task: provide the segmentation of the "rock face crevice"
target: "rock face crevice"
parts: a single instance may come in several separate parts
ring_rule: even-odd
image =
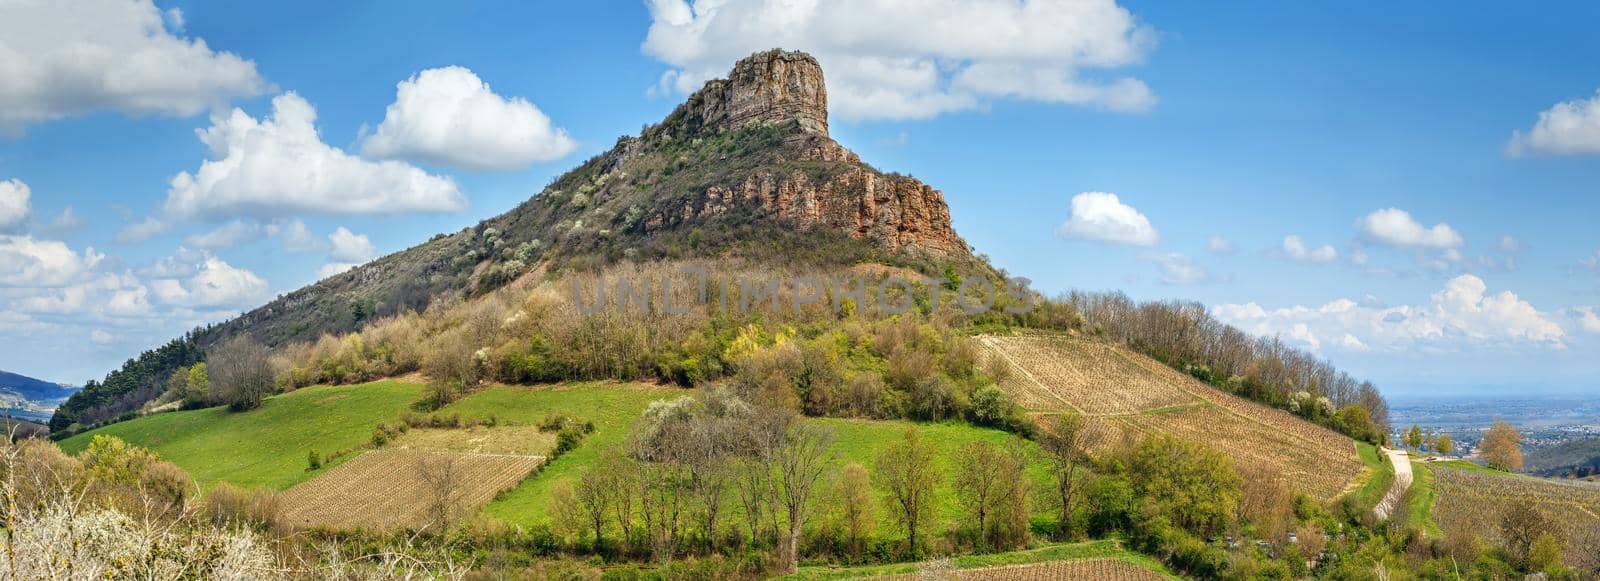
[[[678,208],[662,208],[644,224],[646,232],[722,215],[737,204],[755,204],[770,215],[803,227],[825,227],[840,230],[854,237],[872,241],[887,251],[939,256],[963,255],[969,251],[964,241],[954,232],[944,194],[911,177],[881,173],[863,164],[858,156],[828,137],[827,98],[823,72],[817,60],[806,53],[774,50],[754,54],[736,63],[726,79],[710,80],[656,128],[698,136],[739,129],[754,124],[781,124],[794,122],[799,132],[786,138],[784,147],[800,162],[830,162],[833,170],[822,175],[782,168],[758,169],[736,185],[714,185],[705,189]]]

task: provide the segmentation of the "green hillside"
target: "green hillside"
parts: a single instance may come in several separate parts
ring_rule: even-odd
[[[81,451],[95,434],[108,434],[152,450],[186,470],[206,489],[222,481],[249,487],[262,486],[284,489],[315,475],[306,471],[308,452],[314,448],[323,453],[358,446],[369,439],[376,424],[398,417],[419,397],[420,385],[391,380],[352,386],[307,388],[268,398],[259,409],[236,414],[220,408],[162,413],[111,425],[60,441],[61,448],[71,454]]]

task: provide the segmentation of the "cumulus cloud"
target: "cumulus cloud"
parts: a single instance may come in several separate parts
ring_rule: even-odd
[[[1507,145],[1507,153],[1512,156],[1521,156],[1542,154],[1553,155],[1571,155],[1600,154],[1600,90],[1594,97],[1561,102],[1540,113],[1534,127],[1525,134],[1521,131],[1515,131]]]
[[[66,206],[57,217],[48,224],[47,229],[52,232],[59,233],[71,232],[81,227],[84,223],[72,206]]]
[[[331,245],[330,259],[337,262],[352,262],[359,263],[368,261],[376,257],[377,251],[366,235],[358,235],[341,226],[334,231],[329,237]]]
[[[341,274],[354,268],[360,263],[346,262],[329,262],[320,268],[317,274],[318,281],[324,279]]]
[[[1463,237],[1447,223],[1440,223],[1428,228],[1417,221],[1406,211],[1396,208],[1376,210],[1360,220],[1359,227],[1364,236],[1374,242],[1395,247],[1436,249],[1440,250],[1458,248],[1465,244]]]
[[[1508,348],[1522,346],[1557,349],[1565,348],[1566,335],[1561,326],[1528,302],[1510,291],[1490,293],[1484,280],[1472,275],[1460,275],[1450,280],[1422,305],[1383,306],[1372,301],[1359,302],[1348,299],[1338,299],[1317,307],[1293,306],[1269,310],[1256,303],[1216,305],[1212,310],[1219,318],[1259,335],[1292,337],[1303,344],[1312,345],[1310,339],[1320,337],[1340,337],[1333,343],[1337,348],[1357,351],[1376,350],[1401,351],[1421,347],[1443,350],[1457,350],[1471,348]]]
[[[92,247],[79,254],[60,241],[37,240],[30,236],[0,236],[0,287],[24,287],[43,288],[60,287],[70,284],[91,270],[104,259],[106,255],[95,252]]]
[[[249,270],[233,266],[218,258],[208,256],[199,264],[195,273],[187,279],[159,279],[152,281],[150,287],[162,302],[171,305],[192,308],[210,308],[239,307],[259,302],[266,297],[268,290],[266,281]]]
[[[116,234],[114,241],[123,244],[129,244],[141,242],[163,234],[171,228],[169,224],[152,216],[126,226]]]
[[[889,0],[826,0],[811,2],[772,0],[650,0],[651,25],[643,51],[673,67],[662,76],[661,87],[683,93],[698,89],[705,80],[723,75],[739,57],[777,46],[811,52],[824,65],[832,113],[846,119],[917,119],[979,107],[997,98],[1098,107],[1118,111],[1144,111],[1157,100],[1146,84],[1134,78],[1083,73],[1138,65],[1155,46],[1156,33],[1113,0],[1032,0],[1023,2],[978,0],[912,3]],[[893,22],[895,32],[886,35],[883,24]]]
[[[312,105],[291,91],[272,99],[273,114],[261,121],[236,108],[227,116],[215,116],[210,127],[196,132],[212,154],[195,173],[183,172],[171,179],[164,210],[173,215],[190,219],[247,216],[266,218],[300,213],[353,214],[460,211],[467,202],[451,179],[431,175],[416,167],[397,161],[368,161],[323,143],[314,125],[316,113]]]
[[[264,84],[252,63],[231,53],[214,51],[202,40],[176,37],[164,22],[162,12],[149,0],[77,0],[70,2],[20,0],[0,3],[0,68],[7,80],[0,88],[0,132],[18,135],[29,125],[102,110],[114,110],[133,115],[152,114],[188,116],[225,103],[230,98],[261,94]]]
[[[1179,285],[1194,284],[1209,281],[1212,277],[1208,271],[1183,254],[1177,253],[1152,253],[1141,258],[1160,266],[1161,275],[1160,280],[1163,284]]]
[[[1232,254],[1235,250],[1235,244],[1229,239],[1218,235],[1214,235],[1207,238],[1207,248],[1208,252],[1218,255],[1227,255]]]
[[[1334,247],[1326,244],[1316,248],[1309,248],[1301,237],[1297,235],[1289,235],[1282,240],[1281,250],[1283,255],[1291,260],[1299,262],[1324,263],[1332,262],[1338,259],[1338,252]]]
[[[89,340],[93,343],[100,345],[106,345],[112,343],[116,340],[116,337],[110,333],[102,329],[97,328],[91,331],[89,335]]]
[[[361,144],[362,155],[375,158],[403,159],[434,164],[484,170],[509,170],[525,168],[533,163],[558,159],[570,153],[576,146],[565,130],[554,126],[549,117],[527,100],[519,97],[508,99],[497,94],[471,70],[458,66],[425,70],[398,84],[395,102],[388,106],[384,120]]]
[[[12,231],[25,223],[31,215],[31,191],[27,184],[18,179],[11,179],[0,182],[0,232]]]
[[[1160,236],[1147,217],[1131,206],[1122,203],[1116,194],[1103,192],[1084,192],[1072,197],[1070,214],[1066,222],[1057,227],[1057,234],[1064,237],[1116,244],[1140,246],[1154,246],[1159,242]]]

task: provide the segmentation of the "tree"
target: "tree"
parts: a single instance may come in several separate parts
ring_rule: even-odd
[[[425,485],[427,508],[430,520],[426,527],[435,530],[448,530],[460,512],[462,499],[460,497],[460,475],[454,456],[447,454],[429,454],[416,457],[417,474]]]
[[[958,467],[953,483],[958,499],[975,522],[979,545],[986,545],[990,535],[990,517],[1009,501],[1009,496],[1017,490],[1013,481],[1020,470],[1016,468],[1021,462],[989,442],[977,441],[963,446],[959,453],[963,461]]]
[[[1489,467],[1505,471],[1517,471],[1523,467],[1523,454],[1521,448],[1523,437],[1515,426],[1503,420],[1496,420],[1486,433],[1479,452]]]
[[[1413,424],[1406,432],[1402,438],[1403,445],[1415,450],[1420,450],[1424,443],[1423,432],[1419,426]]]
[[[1228,457],[1217,451],[1198,443],[1179,439],[1169,435],[1160,435],[1147,438],[1135,446],[1127,463],[1130,479],[1136,494],[1169,518],[1172,524],[1198,535],[1207,536],[1223,530],[1240,499],[1242,482]]]
[[[594,535],[594,549],[597,553],[602,552],[604,547],[603,532],[607,512],[610,507],[613,494],[613,481],[602,465],[598,465],[584,473],[580,478],[574,492],[587,525],[591,527]]]
[[[1337,423],[1345,433],[1355,438],[1372,443],[1379,443],[1384,439],[1379,430],[1379,426],[1374,422],[1368,410],[1364,407],[1357,405],[1352,405],[1341,408],[1336,417]]]
[[[1454,451],[1454,444],[1452,438],[1447,434],[1440,434],[1436,439],[1434,445],[1434,451],[1439,454],[1444,455],[1451,455]]]
[[[1543,514],[1533,502],[1521,499],[1505,507],[1499,523],[1501,537],[1511,561],[1525,572],[1536,572],[1549,567],[1553,561],[1558,561],[1562,548],[1561,530]]]
[[[245,411],[258,407],[266,396],[273,392],[276,386],[267,348],[248,335],[240,335],[223,343],[208,354],[207,369],[211,390],[218,402],[226,404],[231,411]]]
[[[863,547],[864,538],[870,533],[873,523],[872,505],[869,493],[870,482],[867,470],[861,464],[853,463],[844,468],[840,483],[840,515],[848,537],[847,541],[849,550],[858,557]]]
[[[1040,436],[1039,443],[1051,460],[1056,492],[1060,503],[1056,534],[1066,536],[1069,532],[1073,499],[1078,468],[1089,460],[1086,442],[1086,432],[1081,416],[1069,412],[1056,418]]]
[[[800,424],[790,426],[779,446],[774,451],[774,463],[776,470],[774,488],[780,505],[785,512],[787,526],[781,546],[782,571],[788,574],[797,573],[799,540],[804,525],[810,514],[810,504],[814,488],[831,456],[829,449],[832,439],[830,432]]]
[[[907,429],[903,439],[888,446],[876,459],[877,476],[875,482],[882,490],[884,501],[891,509],[897,522],[905,529],[908,540],[908,554],[913,560],[917,557],[919,546],[919,532],[933,517],[934,500],[933,496],[935,484],[942,476],[933,464],[933,450],[923,442],[915,429]]]

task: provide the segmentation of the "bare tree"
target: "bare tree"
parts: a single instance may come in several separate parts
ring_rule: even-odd
[[[797,573],[799,538],[806,520],[810,515],[811,501],[816,484],[832,455],[829,449],[832,439],[831,432],[804,425],[794,425],[789,430],[781,445],[773,452],[776,474],[774,489],[786,516],[787,528],[783,537],[780,555],[782,564],[780,569],[787,574]]]
[[[419,477],[425,485],[427,508],[429,521],[425,527],[437,530],[447,529],[459,514],[461,500],[459,496],[459,475],[454,456],[447,454],[423,454],[416,457],[416,469]]]
[[[232,411],[244,411],[258,407],[266,396],[272,393],[276,386],[267,348],[247,335],[240,335],[228,340],[212,350],[208,355],[207,367],[211,391],[218,403],[225,403]]]
[[[879,455],[876,462],[877,476],[875,481],[883,491],[886,503],[893,509],[896,520],[905,528],[908,540],[908,553],[911,558],[916,558],[919,548],[919,531],[933,518],[934,486],[942,476],[933,464],[933,450],[922,441],[915,428],[906,430],[903,440],[892,444]]]
[[[584,473],[579,479],[575,492],[576,499],[582,509],[586,522],[592,529],[594,536],[594,550],[598,553],[604,550],[603,531],[607,513],[614,495],[612,478],[603,465],[597,465]]]

